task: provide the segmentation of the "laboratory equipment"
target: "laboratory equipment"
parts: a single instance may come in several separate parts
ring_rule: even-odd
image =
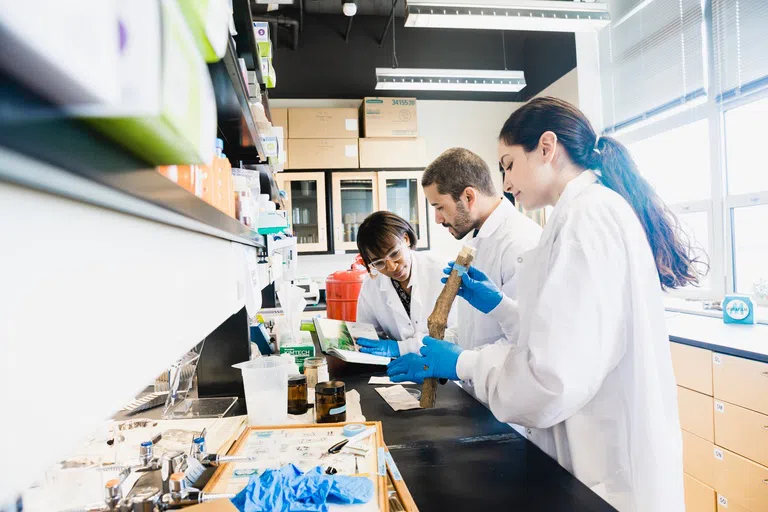
[[[267,356],[240,363],[232,366],[241,370],[244,386],[249,425],[282,424],[287,418],[288,382],[288,368],[291,363],[285,358],[277,356]]]
[[[320,382],[315,388],[315,401],[316,423],[338,423],[346,421],[346,403],[345,384],[341,381],[331,381],[329,382]]]
[[[367,272],[359,254],[352,265],[349,269],[335,272],[326,278],[326,289],[327,317],[332,319],[350,321],[356,321],[357,315],[357,302],[362,286],[363,281]]]
[[[308,405],[307,398],[307,377],[304,375],[292,375],[288,381],[288,414],[303,414],[307,411]]]
[[[330,380],[327,361],[322,357],[314,357],[305,359],[304,364],[304,373],[307,378],[307,385],[309,389],[314,389],[319,382],[325,382]]]

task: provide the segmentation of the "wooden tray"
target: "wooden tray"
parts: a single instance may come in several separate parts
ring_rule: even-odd
[[[246,428],[228,454],[235,455],[264,454],[264,458],[253,461],[227,463],[218,468],[204,489],[205,493],[228,494],[239,492],[247,483],[251,474],[268,469],[275,469],[294,462],[303,472],[319,465],[324,468],[330,465],[338,469],[339,474],[355,475],[355,457],[344,453],[321,456],[332,446],[344,438],[342,431],[346,423],[289,425]],[[349,506],[355,510],[377,510],[381,512],[391,512],[390,503],[392,499],[394,510],[398,503],[407,512],[418,510],[406,485],[396,468],[392,468],[393,461],[387,462],[388,450],[383,441],[381,422],[364,422],[365,427],[376,427],[376,434],[367,440],[370,450],[367,456],[357,458],[359,476],[371,479],[374,484],[377,499],[375,504]]]

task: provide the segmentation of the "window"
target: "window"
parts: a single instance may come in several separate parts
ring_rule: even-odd
[[[735,287],[735,292],[753,295],[761,302],[768,301],[768,236],[765,228],[768,224],[768,205],[760,205],[733,209],[732,219],[734,263],[733,267]]]
[[[650,137],[628,145],[631,153],[644,177],[651,183],[664,201],[671,205],[690,201],[707,200],[711,197],[710,174],[709,130],[707,118]],[[689,151],[690,147],[695,147],[697,151]]]
[[[728,195],[735,195],[746,194],[761,191],[768,191],[768,167],[765,163],[765,157],[761,156],[765,135],[768,131],[768,97],[730,110],[725,113],[725,128],[727,171]]]

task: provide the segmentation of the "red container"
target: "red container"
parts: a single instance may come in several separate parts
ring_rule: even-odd
[[[357,309],[357,301],[364,278],[367,272],[359,254],[350,269],[338,271],[330,275],[326,280],[326,288],[327,318],[348,321],[356,321]]]

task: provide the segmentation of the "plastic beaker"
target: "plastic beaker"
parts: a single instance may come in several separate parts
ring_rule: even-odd
[[[249,425],[273,425],[284,424],[287,418],[288,378],[291,363],[285,358],[277,356],[267,356],[240,363],[232,366],[241,370],[243,379]]]

